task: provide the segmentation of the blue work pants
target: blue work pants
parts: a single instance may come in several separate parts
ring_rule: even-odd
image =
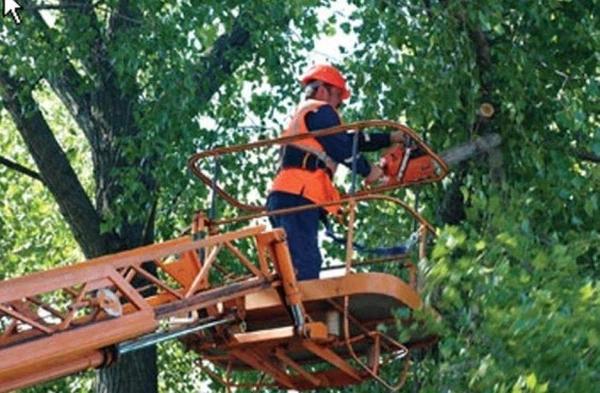
[[[321,214],[321,208],[314,208],[295,213],[270,217],[270,220],[273,227],[281,227],[286,231],[288,244],[293,264],[297,272],[296,276],[299,281],[319,278],[319,275],[322,263],[322,257],[318,245],[318,233],[319,221]],[[270,211],[312,204],[311,201],[301,196],[282,192],[272,192],[268,198],[266,208]]]

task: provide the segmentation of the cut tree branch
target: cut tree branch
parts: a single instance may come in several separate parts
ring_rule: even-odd
[[[0,72],[0,89],[4,105],[10,114],[18,130],[21,134],[39,170],[43,181],[53,195],[75,238],[81,247],[87,258],[101,255],[105,252],[108,237],[100,233],[100,219],[63,151],[56,140],[50,128],[29,91],[14,80],[5,72]]]
[[[467,33],[472,43],[477,65],[477,73],[481,88],[480,90],[481,102],[485,104],[499,106],[494,100],[493,91],[494,87],[493,82],[494,78],[492,54],[491,49],[490,40],[479,26],[472,25],[468,19],[464,4],[456,3],[460,5],[453,14],[459,25],[463,27]],[[502,153],[499,150],[491,149],[488,155],[488,161],[490,169],[490,176],[494,185],[501,184],[504,180],[505,174],[504,174]],[[482,119],[480,116],[477,120],[476,128],[484,135],[490,132],[491,123],[488,118]],[[445,7],[449,8],[450,4],[447,0],[439,0]]]
[[[4,157],[0,156],[0,164],[1,164],[7,167],[20,173],[30,177],[36,180],[43,181],[41,177],[38,173],[23,166],[15,162]]]
[[[485,153],[488,153],[500,145],[502,140],[499,134],[494,133],[475,138],[475,139],[460,145],[455,146],[440,153],[440,157],[451,167],[455,166],[478,155]]]
[[[457,225],[466,218],[465,203],[463,195],[460,189],[466,169],[465,165],[459,165],[466,161],[482,154],[492,155],[499,151],[497,148],[501,142],[501,137],[497,134],[486,134],[486,135],[453,147],[442,152],[439,155],[450,167],[456,171],[456,175],[448,188],[443,200],[437,210],[438,217],[445,223],[453,225]]]

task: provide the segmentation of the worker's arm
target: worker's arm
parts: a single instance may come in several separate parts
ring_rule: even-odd
[[[316,138],[321,144],[329,156],[337,162],[342,164],[350,168],[352,167],[352,136],[346,133],[340,133]],[[334,109],[329,104],[318,108],[316,111],[310,112],[306,115],[305,120],[308,130],[313,131],[317,131],[333,127],[340,125],[340,120]],[[366,178],[371,173],[371,166],[365,158],[359,153],[356,158],[357,166],[357,172]]]
[[[389,147],[391,144],[391,134],[389,133],[375,132],[371,133],[359,132],[359,150],[364,152],[375,151],[382,149],[380,148]]]
[[[395,143],[405,143],[405,134],[401,131],[395,131],[390,133],[382,132],[370,132],[372,133],[360,132],[359,135],[359,150],[365,152],[372,151],[376,151],[389,146]]]

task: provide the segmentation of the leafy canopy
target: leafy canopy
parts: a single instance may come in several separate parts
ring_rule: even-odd
[[[401,120],[420,131],[438,152],[484,133],[497,132],[504,138],[499,161],[480,157],[460,167],[445,183],[401,195],[410,201],[418,193],[420,211],[442,229],[429,259],[419,262],[427,300],[440,311],[443,339],[434,351],[416,355],[409,381],[413,391],[532,392],[590,391],[598,384],[599,268],[599,181],[600,131],[598,115],[599,67],[598,1],[522,0],[464,2],[455,0],[425,1],[351,0],[328,18],[321,18],[322,7],[339,7],[339,1],[264,2],[169,2],[143,0],[114,12],[128,2],[112,0],[98,3],[91,13],[77,13],[77,8],[46,11],[47,25],[26,13],[18,30],[4,17],[0,26],[2,72],[18,82],[20,98],[33,94],[72,166],[100,215],[103,233],[125,234],[129,224],[153,221],[158,238],[168,238],[187,225],[193,210],[207,207],[207,190],[199,189],[185,169],[186,158],[194,151],[277,135],[299,94],[295,79],[305,65],[317,35],[350,34],[355,40],[340,39],[341,58],[331,59],[346,72],[354,94],[343,113],[346,121],[373,118]],[[51,197],[41,184],[0,166],[1,213],[0,218],[0,277],[7,278],[79,258],[75,244]],[[128,130],[116,129],[108,151],[121,162],[100,175],[97,146],[90,142],[72,110],[58,104],[56,85],[69,69],[77,72],[77,94],[97,100],[96,108],[103,108],[99,93],[113,81],[127,109]],[[272,156],[265,155],[250,159],[234,158],[223,176],[227,190],[243,195],[265,195],[270,177],[262,168],[273,167]],[[195,391],[205,386],[205,377],[188,362],[182,362],[181,348],[175,344],[161,348],[162,371],[159,391]],[[368,241],[406,236],[412,224],[384,206],[362,208],[360,230]],[[1,155],[34,167],[5,110],[2,115]],[[229,67],[212,58],[225,34],[236,31],[249,34],[243,46],[227,54]],[[456,191],[466,217],[456,226],[446,225],[440,209]],[[483,102],[493,104],[496,114],[485,123],[476,114]],[[81,378],[61,381],[61,391],[79,391]],[[349,388],[349,392],[384,391],[373,383]],[[103,190],[106,178],[121,186],[115,194]],[[110,64],[108,76],[93,65]],[[23,106],[24,116],[36,110],[36,105]],[[3,85],[3,103],[8,108],[7,84]],[[142,174],[150,173],[153,182],[144,182]],[[222,215],[236,213],[220,205]],[[105,37],[104,47],[97,47],[98,37]],[[155,207],[155,220],[147,213]],[[90,115],[96,122],[107,118]],[[328,255],[339,251],[328,246]]]

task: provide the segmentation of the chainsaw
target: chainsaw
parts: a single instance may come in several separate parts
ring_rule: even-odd
[[[412,143],[408,143],[404,146],[400,145],[393,145],[381,156],[379,164],[384,173],[382,180],[382,186],[389,186],[399,184],[417,183],[436,174],[436,168],[435,161],[421,149]]]

